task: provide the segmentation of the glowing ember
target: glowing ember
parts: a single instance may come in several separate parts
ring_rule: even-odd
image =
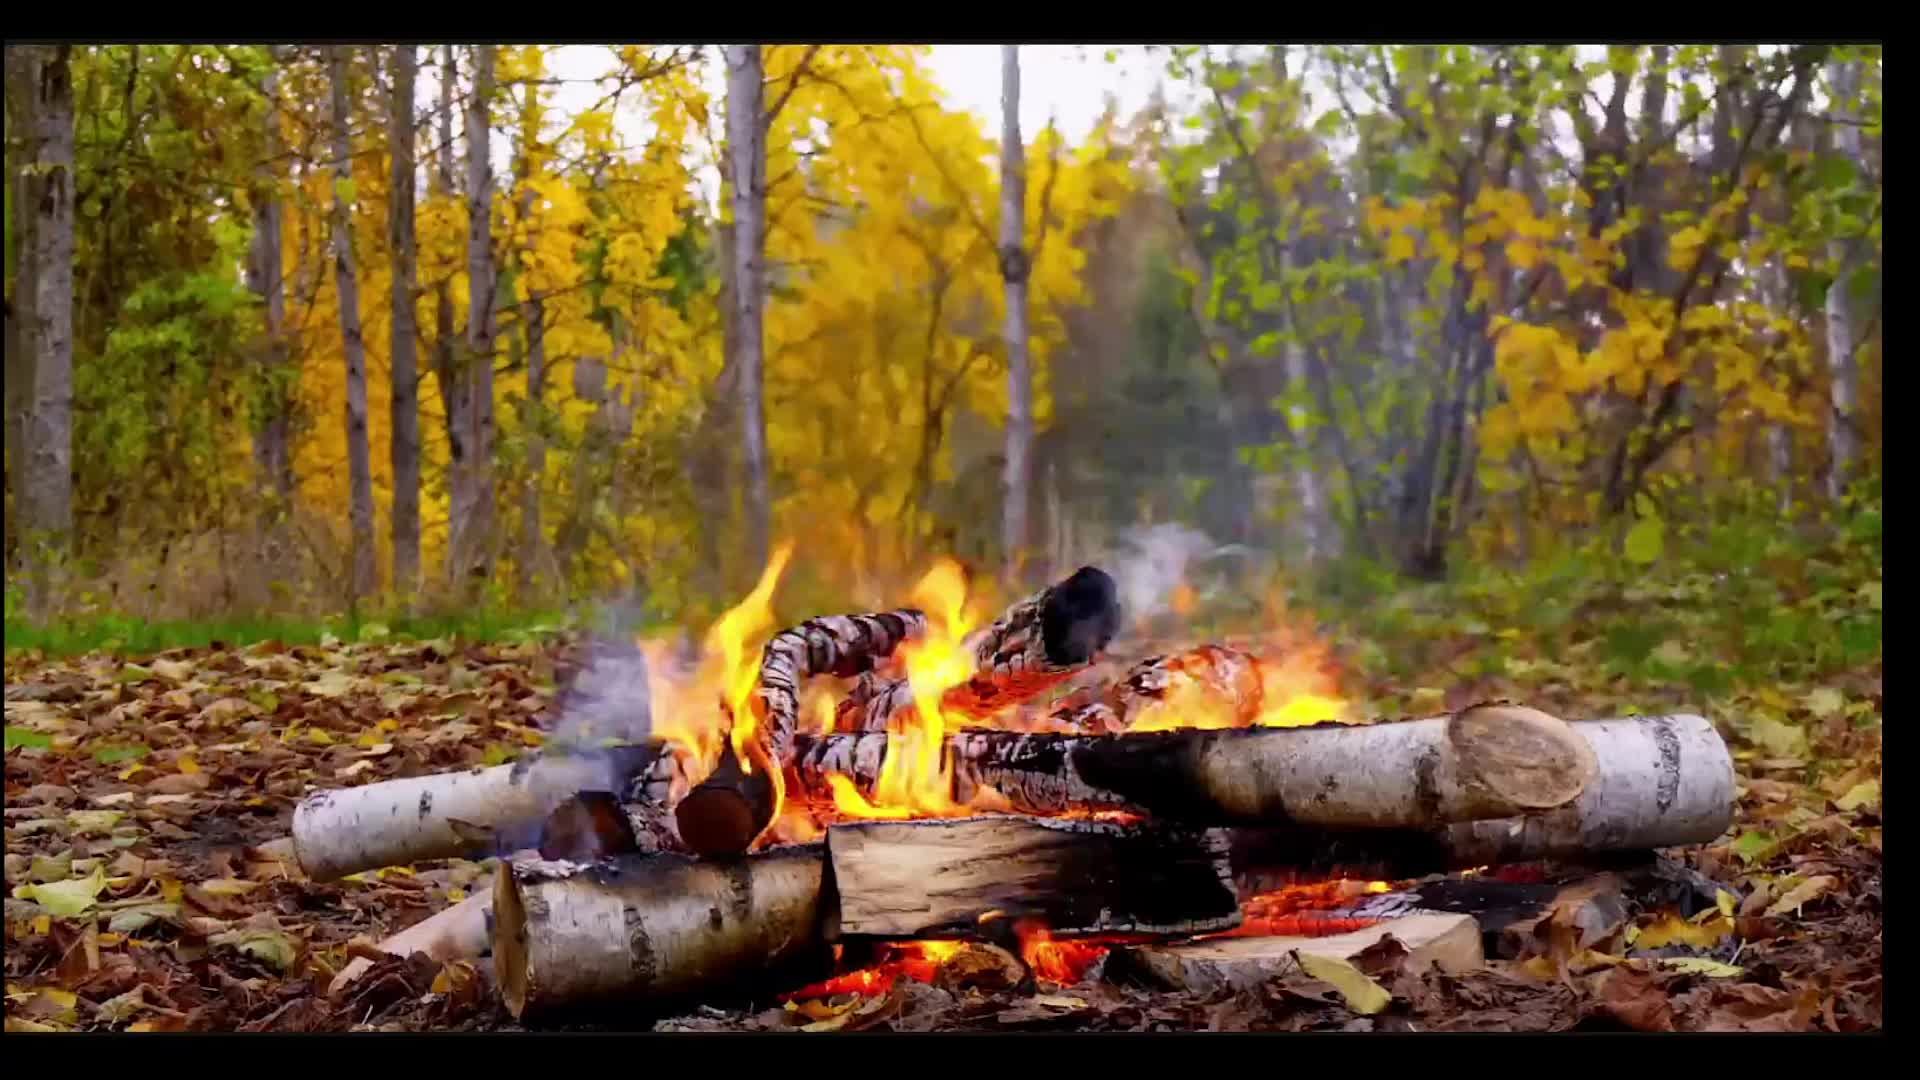
[[[1222,937],[1323,936],[1361,930],[1385,920],[1375,918],[1342,917],[1338,912],[1352,907],[1364,897],[1393,891],[1390,882],[1335,879],[1312,883],[1291,885],[1251,897],[1242,904],[1243,921],[1241,926],[1218,935]]]
[[[781,1001],[796,1001],[826,998],[847,994],[874,995],[888,992],[900,978],[923,983],[932,983],[943,965],[966,946],[958,941],[931,940],[885,945],[880,961],[872,966],[836,976],[780,996]]]
[[[1081,981],[1092,967],[1108,954],[1110,946],[1098,942],[1070,939],[1056,939],[1046,927],[1029,923],[1016,926],[1023,960],[1038,978],[1062,985],[1072,985]]]

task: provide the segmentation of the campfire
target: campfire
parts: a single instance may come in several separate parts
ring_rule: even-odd
[[[297,809],[290,855],[311,878],[332,878],[381,866],[481,852],[504,855],[495,886],[384,945],[446,959],[491,953],[503,1001],[520,1018],[764,991],[795,1006],[835,996],[883,994],[902,981],[1007,987],[1078,983],[1097,968],[1189,988],[1259,980],[1306,955],[1345,959],[1391,937],[1421,965],[1463,969],[1482,962],[1484,918],[1498,904],[1545,903],[1556,886],[1474,876],[1486,870],[1710,841],[1727,827],[1733,808],[1732,760],[1710,724],[1694,715],[1567,721],[1515,703],[1487,703],[1440,716],[1382,722],[1352,715],[1322,647],[1201,643],[1118,667],[1107,653],[1123,622],[1112,578],[1089,566],[986,619],[957,564],[940,562],[897,611],[816,617],[775,633],[771,601],[791,554],[782,547],[749,595],[711,627],[701,668],[678,674],[666,645],[639,643],[652,675],[650,737],[613,746],[580,737],[520,764],[322,792]],[[1479,907],[1420,883],[1479,881]],[[1502,886],[1536,892],[1485,901]]]

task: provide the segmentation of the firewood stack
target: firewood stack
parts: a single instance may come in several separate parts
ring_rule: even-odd
[[[900,716],[914,707],[912,688],[885,673],[894,650],[927,633],[920,611],[814,618],[772,637],[764,651],[747,764],[727,752],[716,770],[669,807],[675,757],[662,742],[321,794],[296,812],[292,853],[309,877],[331,877],[392,863],[531,847],[527,820],[545,820],[536,847],[503,860],[492,891],[435,917],[461,928],[440,951],[473,951],[479,910],[489,907],[495,975],[510,1012],[524,1018],[681,1001],[719,990],[790,989],[830,973],[835,949],[923,939],[1006,940],[1012,926],[1041,927],[1052,936],[1163,943],[1230,934],[1147,956],[1150,968],[1218,974],[1244,953],[1266,964],[1273,952],[1246,922],[1235,872],[1252,849],[1267,866],[1381,866],[1404,878],[1438,870],[1710,842],[1730,826],[1735,795],[1731,756],[1708,720],[1688,715],[1568,722],[1517,704],[1491,703],[1421,720],[1260,728],[1256,659],[1218,645],[1145,660],[1103,692],[1070,696],[1037,732],[967,726],[944,739],[945,797],[971,815],[832,822],[820,842],[762,847],[776,811],[775,767],[789,802],[826,809],[848,790],[874,797]],[[1120,623],[1112,578],[1090,566],[1017,605],[965,643],[975,673],[942,697],[941,712],[979,722],[1036,699],[1096,661]],[[1238,727],[1168,729],[1163,716],[1129,734],[1130,721],[1194,688],[1217,696]],[[797,730],[803,682],[826,674],[859,680],[828,735]],[[1457,926],[1435,916],[1394,932],[1433,944],[1435,963],[1467,963]],[[416,928],[401,950],[434,936]]]

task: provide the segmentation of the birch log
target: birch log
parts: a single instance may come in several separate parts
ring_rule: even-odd
[[[1572,726],[1591,747],[1597,763],[1597,777],[1569,805],[1521,818],[1455,823],[1440,833],[1444,847],[1456,864],[1479,865],[1610,851],[1638,850],[1713,842],[1732,825],[1736,800],[1733,761],[1723,740],[1709,720],[1698,715],[1682,714],[1579,722]]]
[[[292,828],[293,854],[302,872],[311,880],[325,881],[372,868],[504,850],[522,829],[532,834],[555,806],[583,789],[622,791],[632,800],[634,786],[645,786],[672,763],[656,744],[619,747],[606,753],[542,756],[513,764],[401,779],[320,792],[307,798],[294,811]]]
[[[831,955],[825,944],[837,915],[832,891],[824,889],[826,855],[824,843],[773,850],[726,863],[696,862],[674,855],[635,856],[592,866],[553,862],[503,863],[496,877],[494,951],[496,979],[508,1010],[519,1019],[535,1018],[558,1011],[624,1005],[654,1005],[718,989],[743,990],[784,975],[795,986],[830,973]]]
[[[1592,748],[1563,721],[1533,709],[1490,704],[1431,719],[1369,725],[1175,731],[1099,737],[969,730],[948,740],[956,801],[966,804],[996,795],[1017,811],[1048,816],[1077,811],[1115,810],[1198,824],[1296,824],[1329,827],[1429,829],[1453,822],[1506,817],[1572,803],[1592,779],[1596,765]],[[864,794],[874,790],[886,752],[886,735],[803,737],[794,772],[807,792],[829,792],[828,774],[845,773]]]
[[[402,957],[421,952],[439,962],[477,958],[485,955],[492,946],[494,897],[491,891],[473,895],[383,940],[376,946],[380,951]],[[354,958],[337,974],[328,987],[328,997],[335,997],[371,967],[373,961],[363,956]]]

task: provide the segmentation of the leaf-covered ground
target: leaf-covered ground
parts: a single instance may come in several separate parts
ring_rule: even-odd
[[[382,959],[340,999],[325,996],[331,976],[369,944],[488,885],[489,866],[458,861],[387,870],[324,885],[292,879],[256,846],[286,834],[293,805],[311,785],[343,785],[506,760],[541,744],[556,683],[568,679],[573,651],[565,642],[475,645],[442,642],[188,648],[133,660],[100,653],[62,661],[15,653],[6,661],[6,1024],[8,1030],[200,1029],[231,1030],[501,1029],[513,1027],[491,990],[487,966]],[[1720,841],[1682,856],[1725,893],[1692,919],[1648,906],[1620,925],[1573,935],[1543,924],[1532,954],[1466,977],[1400,975],[1388,956],[1367,966],[1389,1001],[1365,1003],[1371,991],[1305,977],[1210,1000],[1090,980],[1075,987],[1004,988],[903,984],[880,998],[789,1007],[725,1001],[658,1024],[665,1029],[1376,1029],[1555,1030],[1624,1027],[1659,1030],[1873,1030],[1881,1027],[1880,658],[1756,690],[1716,692],[1624,674],[1579,652],[1519,654],[1512,636],[1459,634],[1457,643],[1423,657],[1421,669],[1352,688],[1357,700],[1390,703],[1384,713],[1511,695],[1572,717],[1667,709],[1708,712],[1729,736],[1742,768],[1739,825]],[[1700,645],[1697,638],[1666,646],[1670,660]]]

